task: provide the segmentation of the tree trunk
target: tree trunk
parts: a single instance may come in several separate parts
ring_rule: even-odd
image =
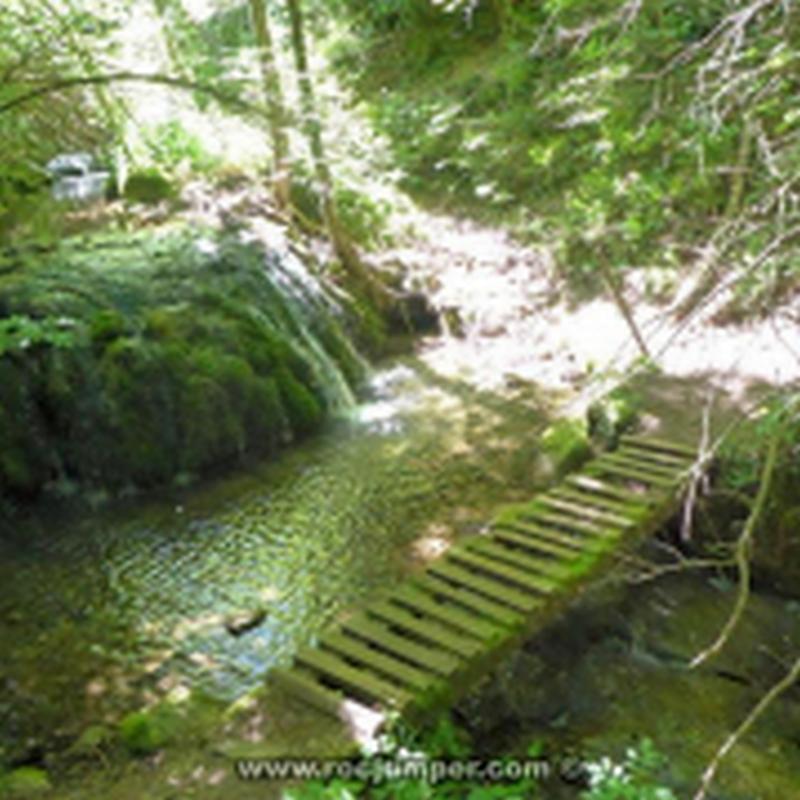
[[[336,253],[343,266],[359,288],[365,291],[368,297],[380,307],[385,307],[387,298],[385,290],[373,279],[341,225],[333,192],[333,184],[330,167],[325,152],[322,136],[322,126],[317,110],[315,95],[309,69],[302,10],[300,0],[286,0],[290,19],[292,49],[296,66],[301,97],[302,127],[308,139],[312,157],[315,175],[322,197],[322,209],[327,229]]]
[[[283,92],[279,73],[275,57],[273,41],[267,15],[265,0],[249,0],[250,13],[258,48],[260,66],[268,115],[273,154],[272,186],[275,199],[280,209],[288,213],[291,207],[290,200],[290,188],[291,184],[290,171],[289,144],[287,132],[287,117]]]

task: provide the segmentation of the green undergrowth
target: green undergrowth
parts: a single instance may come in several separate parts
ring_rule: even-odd
[[[68,242],[50,253],[7,256],[0,266],[0,496],[32,498],[45,489],[66,497],[82,490],[124,492],[174,481],[184,482],[201,473],[254,456],[265,456],[319,428],[328,414],[348,400],[349,391],[362,377],[363,364],[349,342],[348,321],[316,280],[295,261],[289,264],[253,245],[245,245],[233,238],[183,232],[122,238],[104,237]]]
[[[667,762],[649,739],[644,738],[627,749],[623,759],[615,760],[608,756],[581,759],[551,752],[543,740],[534,739],[519,753],[489,756],[477,752],[467,732],[444,716],[424,731],[408,729],[399,720],[351,770],[353,777],[308,781],[283,792],[281,800],[356,800],[363,797],[372,800],[430,800],[437,798],[452,800],[532,800],[548,797],[565,782],[585,788],[574,795],[583,800],[677,800],[672,791],[664,785]]]

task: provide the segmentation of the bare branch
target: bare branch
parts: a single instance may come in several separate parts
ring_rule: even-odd
[[[739,573],[739,588],[734,609],[716,640],[692,660],[690,667],[695,668],[717,654],[725,645],[732,632],[738,624],[748,601],[750,592],[750,552],[755,531],[759,523],[768,499],[774,473],[778,458],[783,431],[782,424],[771,438],[767,455],[762,471],[759,488],[754,505],[735,547],[735,557]]]
[[[721,763],[755,723],[778,697],[800,680],[800,658],[798,658],[790,671],[765,694],[735,731],[731,733],[719,749],[704,772],[701,784],[693,800],[705,800],[708,791],[715,777]]]

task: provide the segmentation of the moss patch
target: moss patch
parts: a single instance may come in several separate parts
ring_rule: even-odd
[[[0,797],[17,798],[28,798],[45,794],[50,791],[51,785],[46,773],[42,770],[31,767],[22,767],[9,773],[4,776],[0,775]]]

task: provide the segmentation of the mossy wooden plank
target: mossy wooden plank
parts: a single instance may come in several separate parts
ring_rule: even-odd
[[[344,656],[354,659],[376,673],[385,675],[394,680],[416,691],[428,691],[432,685],[440,680],[434,674],[417,669],[406,663],[370,647],[362,641],[338,631],[334,631],[322,637],[320,643],[323,648],[331,649]]]
[[[343,622],[342,628],[352,635],[357,636],[400,658],[404,659],[421,668],[445,677],[453,675],[461,666],[461,661],[450,652],[394,634],[380,621],[367,618],[364,613]]]
[[[629,444],[683,456],[693,460],[697,457],[697,449],[691,446],[651,436],[639,436],[628,434],[622,436],[620,440],[621,444],[625,445]]]
[[[664,489],[672,488],[676,484],[674,480],[656,476],[643,474],[641,470],[600,459],[590,464],[586,469],[586,475],[603,475],[635,482],[644,485]]]
[[[614,498],[632,506],[637,504],[648,509],[656,500],[656,492],[650,491],[639,493],[613,483],[609,483],[587,473],[579,475],[569,476],[565,479],[564,483],[569,486],[573,486],[582,491],[591,492],[603,496]]]
[[[678,480],[683,470],[675,467],[656,463],[639,458],[630,452],[620,452],[610,453],[603,456],[603,460],[609,463],[613,463],[631,467],[631,468],[644,471],[645,473]]]
[[[548,541],[572,549],[577,555],[599,547],[599,537],[591,536],[579,531],[573,531],[567,532],[559,528],[538,524],[534,521],[519,519],[513,522],[505,522],[500,527],[514,531],[523,535],[529,536],[535,541]]]
[[[490,598],[506,604],[512,608],[528,613],[540,605],[540,600],[532,595],[527,595],[510,587],[504,582],[499,582],[479,576],[472,571],[456,564],[448,559],[433,563],[429,568],[430,573],[441,575]]]
[[[296,655],[296,662],[318,673],[333,684],[341,687],[358,698],[362,698],[370,702],[386,706],[392,706],[400,710],[411,702],[413,696],[410,692],[364,669],[354,667],[340,656],[314,648],[305,648]]]
[[[696,459],[696,456],[682,456],[642,446],[638,444],[627,443],[615,452],[630,454],[642,459],[665,466],[679,469],[685,469],[691,466]]]
[[[561,487],[549,493],[554,497],[593,508],[607,511],[616,516],[625,518],[629,522],[637,522],[648,514],[645,506],[638,504],[627,504],[621,500],[600,495],[593,492],[565,487]]]
[[[388,624],[437,645],[458,655],[467,660],[471,659],[477,655],[482,648],[480,640],[464,636],[427,617],[418,616],[408,610],[387,601],[371,604],[366,610],[368,615],[382,620]]]
[[[397,591],[393,593],[390,598],[392,602],[407,605],[414,610],[455,628],[463,634],[485,642],[498,638],[498,627],[483,618],[449,602],[438,602],[430,596],[406,583]]]
[[[529,572],[503,564],[480,554],[471,552],[465,548],[459,547],[451,549],[448,553],[449,558],[474,568],[481,570],[502,580],[508,580],[527,590],[538,592],[544,595],[549,594],[557,587],[557,583],[538,572]]]
[[[564,512],[549,511],[545,507],[531,504],[530,514],[524,517],[524,521],[530,521],[551,526],[559,526],[570,531],[576,531],[587,536],[600,537],[617,536],[621,531],[621,527],[587,520],[578,516]]]
[[[318,683],[315,674],[307,672],[297,667],[289,669],[278,667],[271,670],[269,676],[276,686],[283,688],[294,697],[323,712],[334,716],[338,716],[344,697],[340,692],[329,689]]]
[[[572,547],[567,547],[550,540],[535,536],[530,533],[524,534],[503,526],[493,526],[491,530],[493,538],[511,543],[524,548],[531,553],[542,553],[552,555],[566,562],[573,560],[582,552]]]
[[[518,628],[525,620],[524,615],[471,590],[450,583],[442,577],[431,573],[411,579],[410,584],[435,597],[446,598],[468,609],[481,615],[496,624],[510,630]]]
[[[545,578],[559,580],[568,572],[570,559],[556,559],[544,557],[533,557],[529,551],[524,551],[518,546],[488,537],[476,537],[464,545],[469,549],[504,562],[512,566],[517,566],[541,575]]]
[[[549,492],[540,498],[541,503],[559,511],[571,514],[588,520],[623,528],[631,525],[633,520],[629,517],[610,510],[597,508],[574,498],[559,496],[553,492]]]

